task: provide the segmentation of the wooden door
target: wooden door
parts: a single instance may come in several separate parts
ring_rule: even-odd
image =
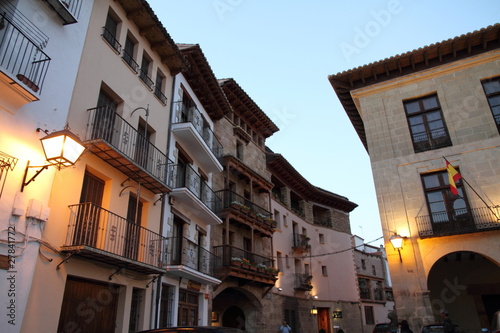
[[[77,331],[82,333],[115,332],[119,292],[119,287],[116,285],[72,277],[68,277],[66,283],[57,332],[62,332]]]

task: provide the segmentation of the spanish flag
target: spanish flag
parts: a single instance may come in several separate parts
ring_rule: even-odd
[[[446,165],[448,174],[450,189],[453,194],[458,195],[458,191],[457,189],[456,182],[462,178],[462,177],[458,171],[446,160]]]

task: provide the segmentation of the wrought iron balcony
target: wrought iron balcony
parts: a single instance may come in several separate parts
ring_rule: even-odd
[[[34,43],[20,30],[4,14],[0,14],[0,79],[12,85],[14,89],[22,89],[31,95],[32,93],[41,91],[48,69],[51,59],[43,52],[41,48]]]
[[[51,9],[53,9],[62,20],[65,25],[68,24],[76,23],[81,9],[82,0],[43,0],[48,4]]]
[[[176,203],[181,203],[190,208],[191,212],[198,216],[208,224],[218,224],[223,223],[217,215],[220,212],[222,201],[217,194],[210,187],[204,179],[188,164],[178,165],[171,165],[169,169],[169,174],[171,178],[169,183],[172,187],[171,196],[176,198]]]
[[[293,240],[292,238],[293,243],[292,248],[299,251],[305,252],[309,251],[310,247],[311,247],[309,243],[310,238],[307,235],[296,233],[293,234]]]
[[[139,65],[137,63],[134,59],[132,55],[130,54],[124,49],[122,53],[122,58],[125,63],[131,68],[133,72],[137,74],[139,69]]]
[[[161,87],[155,85],[154,90],[154,94],[160,101],[163,105],[166,105],[167,103],[167,98],[163,93],[161,90]]]
[[[418,231],[421,238],[434,237],[463,234],[477,232],[481,231],[496,230],[500,229],[500,222],[498,218],[500,215],[500,211],[498,207],[494,208],[495,214],[487,207],[481,207],[472,209],[459,209],[447,212],[437,213],[425,216],[417,216],[416,219]]]
[[[268,285],[274,285],[277,278],[278,270],[274,268],[274,261],[272,258],[260,255],[234,247],[230,245],[222,245],[214,247],[214,252],[217,257],[221,258],[221,266],[218,267],[216,271],[220,273],[220,278],[223,279],[230,277],[239,278],[256,282]]]
[[[295,284],[294,289],[299,290],[305,291],[309,291],[313,289],[312,282],[311,284],[312,279],[312,275],[305,273],[296,273],[295,276]]]
[[[140,133],[109,106],[104,106],[89,109],[89,120],[87,125],[87,129],[85,145],[89,150],[111,165],[156,194],[161,193],[170,192],[167,173],[168,171],[168,166],[171,162],[168,157]]]
[[[60,250],[70,252],[92,259],[108,263],[120,267],[124,267],[148,274],[165,272],[162,266],[162,248],[167,240],[154,232],[92,203],[84,203],[69,206],[71,212],[66,241]]]
[[[213,279],[207,278],[211,277],[215,278],[216,275],[215,270],[216,267],[220,267],[220,258],[198,244],[184,237],[171,237],[166,239],[165,238],[162,248],[164,251],[164,255],[162,259],[162,266],[170,273],[196,280],[204,280],[201,282],[206,283]],[[201,276],[200,273],[208,276],[208,277]]]
[[[181,103],[177,103],[176,117],[173,121],[172,131],[183,145],[192,149],[203,168],[207,172],[218,172],[222,171],[222,166],[219,161],[223,153],[223,149],[222,145],[208,125],[208,124],[203,118],[200,111],[194,107],[188,109]]]
[[[114,49],[117,54],[120,54],[121,52],[122,47],[120,43],[117,41],[116,36],[105,27],[103,27],[103,31],[101,35],[104,40]]]
[[[222,199],[222,205],[220,215],[224,217],[230,214],[244,223],[248,222],[258,228],[263,232],[270,235],[274,232],[277,225],[277,223],[271,216],[270,212],[247,199],[230,190],[220,190],[215,193]]]
[[[149,77],[147,70],[148,69],[140,69],[139,72],[139,77],[147,87],[151,90],[153,90],[153,86],[154,84],[153,80]]]
[[[451,146],[452,144],[451,140],[445,128],[439,128],[432,130],[429,134],[425,133],[421,134],[413,135],[414,144],[414,148],[416,153],[425,151],[435,149]]]

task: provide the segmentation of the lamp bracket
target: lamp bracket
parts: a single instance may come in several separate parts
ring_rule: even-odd
[[[24,175],[23,180],[21,187],[21,192],[23,192],[24,188],[25,187],[33,181],[34,181],[37,176],[43,171],[48,168],[52,164],[49,164],[41,166],[30,166],[30,161],[28,161],[27,164]],[[27,175],[29,168],[39,168],[41,169],[37,170],[35,174],[27,181],[26,182]]]

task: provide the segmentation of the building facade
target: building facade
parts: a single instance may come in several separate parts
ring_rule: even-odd
[[[267,151],[267,166],[272,175],[271,180],[273,184],[271,207],[276,224],[276,231],[273,237],[274,255],[279,272],[278,279],[271,295],[278,313],[272,322],[274,328],[279,327],[280,320],[285,320],[292,326],[292,331],[309,332],[317,332],[323,330],[328,333],[334,333],[340,330],[357,332],[362,330],[362,309],[359,299],[349,214],[357,205],[344,197],[312,185],[298,173],[282,155]]]
[[[394,314],[394,299],[392,290],[392,286],[388,269],[387,256],[383,247],[377,247],[364,243],[364,239],[358,236],[353,236],[354,248],[354,255],[360,299],[363,310],[363,331],[369,332],[374,329],[375,324],[382,323],[392,323],[395,330],[397,320],[390,320]]]
[[[370,156],[397,309],[399,320],[408,319],[414,331],[426,324],[439,321],[439,313],[445,309],[450,312],[450,317],[467,332],[474,332],[489,326],[492,314],[500,307],[500,257],[499,228],[500,175],[497,166],[500,161],[500,150],[498,95],[500,90],[499,43],[498,38],[499,24],[490,27],[328,77]],[[464,178],[455,178],[456,190],[449,185],[447,162]],[[403,237],[403,248],[394,248],[388,240]]]
[[[213,228],[211,234],[214,253],[220,258],[219,275],[222,282],[214,288],[212,295],[212,325],[242,328],[252,332],[271,332],[275,330],[269,324],[279,311],[274,305],[269,293],[275,284],[277,272],[274,268],[273,251],[273,235],[275,228],[270,209],[272,183],[270,174],[266,167],[265,140],[279,129],[233,79],[221,79],[219,83],[231,107],[231,112],[215,123],[215,132],[225,150],[222,158],[223,172],[214,176],[214,187],[222,203],[219,214],[223,222],[220,226]]]
[[[45,168],[46,162],[40,139],[52,132],[62,130],[66,126],[71,100],[90,16],[93,1],[72,1],[71,5],[65,6],[58,1],[46,1],[8,0],[0,2],[0,182],[0,221],[1,239],[0,254],[1,262],[0,275],[2,332],[18,332],[32,321],[45,320],[41,312],[48,311],[48,307],[35,314],[30,309],[36,289],[35,283],[47,287],[50,283],[44,276],[40,282],[38,271],[40,265],[48,265],[50,260],[54,261],[52,268],[54,273],[59,257],[53,258],[53,249],[61,244],[45,238],[48,229],[53,227],[55,220],[50,217],[53,211],[50,194],[56,171],[55,167]],[[46,305],[51,304],[51,296],[44,299]]]

